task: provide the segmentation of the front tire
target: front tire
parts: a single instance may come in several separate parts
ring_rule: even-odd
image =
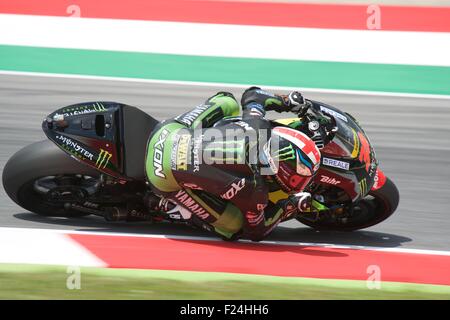
[[[82,216],[87,214],[70,209],[66,209],[60,204],[53,203],[40,194],[36,190],[36,182],[45,177],[71,176],[76,177],[98,177],[99,173],[95,170],[75,160],[61,150],[50,141],[46,140],[28,145],[20,150],[10,158],[4,168],[2,179],[4,188],[9,197],[17,204],[25,209],[40,215],[47,216]]]
[[[360,201],[355,212],[346,219],[326,219],[313,221],[299,215],[295,218],[300,222],[317,230],[330,231],[353,231],[370,227],[380,223],[392,215],[398,207],[400,197],[398,189],[392,181],[387,177],[385,184],[379,189],[375,191],[370,191],[368,197]]]

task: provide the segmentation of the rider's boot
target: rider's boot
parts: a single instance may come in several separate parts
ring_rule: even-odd
[[[190,219],[192,215],[192,213],[183,207],[179,206],[178,204],[171,200],[167,198],[161,196],[157,196],[153,193],[149,193],[145,196],[144,200],[148,207],[149,211],[157,213],[163,213],[168,220],[175,221],[186,221]],[[161,220],[164,220],[164,218],[160,216],[155,216]]]

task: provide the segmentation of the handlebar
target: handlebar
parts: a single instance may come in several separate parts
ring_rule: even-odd
[[[293,108],[292,112],[297,114],[298,118],[306,118],[307,127],[310,132],[314,134],[317,132],[321,135],[324,142],[326,144],[333,139],[334,135],[338,129],[335,118],[316,110],[317,109],[313,108],[314,104],[312,101],[305,99],[305,104]]]

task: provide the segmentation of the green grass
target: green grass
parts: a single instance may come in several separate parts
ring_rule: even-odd
[[[70,275],[65,267],[24,265],[0,265],[0,299],[223,299],[227,300],[236,299],[450,299],[450,286],[425,285],[382,282],[381,289],[368,290],[365,281],[327,280],[216,273],[210,273],[175,271],[138,270],[93,268],[81,268],[81,289],[69,290],[66,285],[67,279]]]

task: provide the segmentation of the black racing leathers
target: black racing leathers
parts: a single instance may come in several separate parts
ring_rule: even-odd
[[[283,98],[266,92],[253,86],[245,91],[242,97],[242,119],[238,121],[220,123],[223,118],[239,115],[239,106],[232,94],[221,92],[210,98],[193,110],[160,124],[155,130],[150,140],[147,155],[147,175],[154,192],[175,202],[181,207],[180,211],[184,218],[190,219],[193,223],[215,232],[227,239],[242,237],[260,241],[278,224],[283,216],[294,209],[294,205],[287,199],[280,200],[275,203],[269,201],[269,194],[270,168],[261,156],[263,148],[270,137],[271,123],[264,118],[266,110],[281,110],[286,107]]]

